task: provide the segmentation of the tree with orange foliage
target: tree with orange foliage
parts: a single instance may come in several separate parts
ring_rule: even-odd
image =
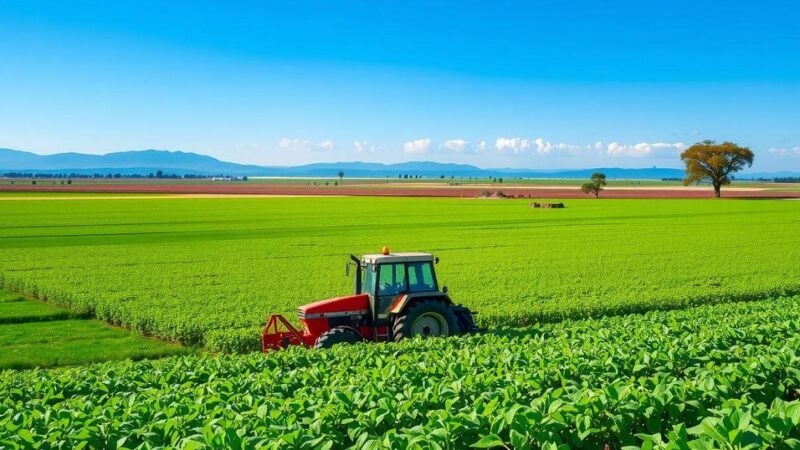
[[[740,146],[734,143],[726,141],[721,144],[711,140],[705,140],[690,147],[681,154],[681,158],[686,166],[686,177],[683,181],[684,185],[706,180],[710,181],[714,189],[714,196],[719,198],[721,193],[721,186],[731,184],[731,174],[744,168],[752,166],[754,155],[750,148]]]

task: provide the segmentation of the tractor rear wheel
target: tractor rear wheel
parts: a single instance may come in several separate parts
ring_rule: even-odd
[[[323,333],[316,339],[314,347],[317,348],[329,348],[338,344],[351,344],[363,341],[362,337],[355,328],[347,326],[338,326],[340,327],[335,327]]]
[[[393,331],[394,340],[396,341],[417,336],[430,337],[445,337],[459,334],[459,330],[457,318],[449,305],[441,301],[433,300],[422,300],[407,307],[403,314],[397,317],[394,322]]]

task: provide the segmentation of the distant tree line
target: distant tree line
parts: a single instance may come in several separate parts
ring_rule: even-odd
[[[12,172],[8,172],[0,174],[4,178],[28,178],[51,179],[60,179],[75,178],[79,178],[80,176],[73,174],[46,174],[34,173]]]
[[[95,173],[91,174],[83,173],[48,173],[16,172],[8,172],[0,174],[4,178],[44,179],[118,179],[122,178],[143,179],[220,179],[242,181],[247,181],[249,177],[243,176],[236,176],[221,174],[206,175],[190,174],[179,175],[166,173],[160,170],[147,174]]]

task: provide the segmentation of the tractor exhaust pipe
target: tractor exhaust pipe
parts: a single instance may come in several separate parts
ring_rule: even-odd
[[[355,275],[355,294],[362,294],[362,266],[359,258],[354,255],[350,255],[350,259],[355,263],[356,270]]]

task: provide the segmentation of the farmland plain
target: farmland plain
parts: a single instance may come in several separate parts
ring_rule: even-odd
[[[629,200],[569,200],[564,210],[534,210],[523,200],[396,198],[152,198],[144,199],[73,199],[68,201],[0,202],[0,276],[7,287],[145,334],[226,351],[251,350],[257,347],[259,329],[271,311],[292,314],[297,305],[350,292],[352,281],[343,274],[348,255],[375,252],[384,244],[396,251],[430,251],[441,257],[439,277],[456,300],[478,311],[481,324],[497,327],[685,307],[709,303],[769,298],[800,293],[796,269],[800,264],[800,245],[786,245],[800,235],[800,203],[787,201]]]
[[[0,178],[0,198],[13,194],[83,194],[154,195],[285,195],[413,197],[441,197],[472,198],[499,191],[514,197],[533,198],[556,197],[564,199],[584,199],[588,196],[579,189],[584,179],[536,179],[477,177],[457,178],[453,177],[403,178],[316,178],[251,178],[247,181],[198,179],[148,178],[114,178],[44,179]],[[686,187],[678,180],[610,179],[603,194],[607,198],[711,198],[714,192],[706,182]],[[799,198],[798,184],[737,180],[723,190],[723,197],[738,198]]]
[[[324,350],[291,349],[266,355],[191,356],[141,362],[122,362],[47,371],[0,372],[0,447],[93,448],[250,448],[457,449],[470,447],[531,449],[610,448],[717,449],[796,449],[800,443],[800,321],[800,297],[702,306],[693,309],[584,320],[449,339],[411,340],[389,345],[359,344]]]
[[[350,292],[352,281],[343,274],[348,255],[375,252],[384,244],[395,249],[432,251],[441,258],[437,273],[455,299],[479,311],[479,321],[491,328],[487,334],[384,345],[359,344],[322,351],[295,348],[268,354],[175,356],[153,361],[120,361],[48,370],[0,371],[0,448],[389,448],[624,448],[800,448],[800,281],[795,274],[800,262],[800,203],[774,200],[567,200],[565,210],[534,210],[523,200],[392,198],[88,198],[0,202],[0,276],[5,286],[45,301],[23,303],[17,295],[0,291],[0,317],[39,319],[88,314],[156,336],[222,351],[248,351],[257,345],[260,327],[271,310],[290,314],[301,303]],[[69,334],[91,338],[88,345],[65,339],[56,350],[116,359],[136,352],[135,342],[109,326],[102,333],[87,320],[67,320]],[[48,322],[0,323],[0,347],[30,356],[31,341],[54,342]],[[4,352],[3,368],[42,365]]]

